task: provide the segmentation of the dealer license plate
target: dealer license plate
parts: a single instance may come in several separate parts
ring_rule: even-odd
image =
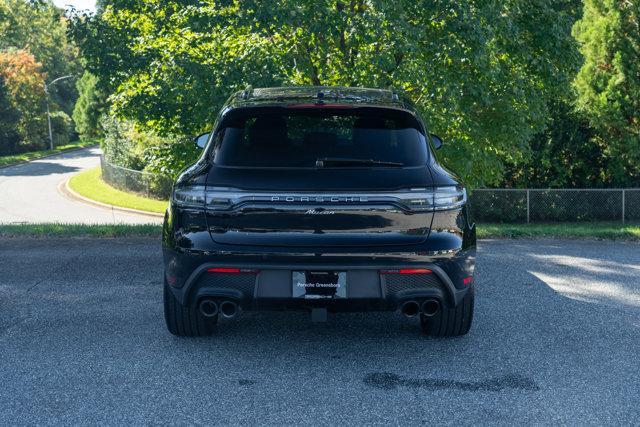
[[[292,293],[294,298],[317,299],[325,299],[346,298],[346,272],[342,271],[324,271],[309,270],[305,271],[292,271]]]

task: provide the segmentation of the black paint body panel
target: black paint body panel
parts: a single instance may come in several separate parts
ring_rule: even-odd
[[[243,309],[290,309],[322,306],[332,310],[356,311],[367,310],[395,310],[402,301],[412,298],[436,298],[446,305],[457,305],[469,288],[468,278],[473,280],[476,252],[476,231],[467,206],[445,211],[406,212],[396,206],[370,204],[328,203],[256,204],[225,212],[178,207],[173,201],[166,213],[163,228],[163,252],[166,278],[172,292],[182,304],[194,306],[205,296],[236,299]],[[214,166],[211,157],[214,135],[199,161],[180,175],[174,186],[230,187],[243,191],[332,193],[391,192],[403,189],[461,185],[457,178],[438,164],[431,148],[427,165],[412,168],[257,169]],[[291,272],[306,269],[346,271],[349,297],[342,300],[295,300],[291,298]],[[428,268],[436,275],[439,285],[414,289],[391,295],[385,292],[385,269]],[[216,288],[201,278],[209,267],[228,267],[258,270],[253,295],[233,289]],[[231,110],[251,107],[258,101],[244,102],[232,97],[218,119],[218,124]],[[417,116],[407,103],[374,104],[386,108],[399,108]],[[333,211],[330,215],[312,215],[304,213],[311,209]]]

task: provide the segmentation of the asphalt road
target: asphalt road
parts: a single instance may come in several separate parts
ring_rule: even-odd
[[[122,223],[160,223],[161,218],[126,213],[90,205],[70,199],[59,191],[59,187],[73,175],[84,170],[98,166],[100,150],[96,148],[88,148],[5,168],[0,169],[0,223],[42,223],[47,222],[97,224]]]
[[[417,323],[390,313],[333,315],[327,324],[312,324],[304,313],[244,313],[237,319],[220,322],[216,336],[199,339],[177,339],[166,332],[162,316],[160,248],[156,240],[4,239],[0,243],[0,424],[117,424],[142,423],[363,424],[378,423],[507,424],[640,424],[640,245],[628,243],[561,241],[482,241],[478,257],[476,318],[468,337],[439,340],[421,336]]]

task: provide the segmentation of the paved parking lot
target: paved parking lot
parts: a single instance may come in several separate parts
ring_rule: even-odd
[[[640,245],[628,243],[564,241],[482,241],[478,257],[476,319],[469,335],[460,339],[431,340],[420,334],[418,325],[395,314],[344,314],[332,316],[328,324],[314,325],[304,313],[245,313],[237,319],[221,322],[216,336],[199,339],[177,339],[166,332],[162,318],[160,249],[157,241],[139,239],[3,239],[0,246],[0,424],[175,423],[425,423],[464,424],[551,423],[580,424],[639,424],[640,384]]]

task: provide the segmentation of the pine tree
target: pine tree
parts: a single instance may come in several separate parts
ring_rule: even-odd
[[[77,88],[79,96],[73,111],[73,117],[78,133],[84,137],[92,138],[102,135],[102,130],[100,126],[100,116],[107,110],[106,97],[97,87],[97,77],[86,71],[77,83]]]
[[[586,113],[592,126],[606,145],[606,154],[609,156],[613,185],[640,185],[640,2],[616,0],[584,0],[584,17],[576,23],[572,32],[581,45],[581,51],[584,56],[584,63],[574,82],[578,94],[577,105],[580,110]]]

